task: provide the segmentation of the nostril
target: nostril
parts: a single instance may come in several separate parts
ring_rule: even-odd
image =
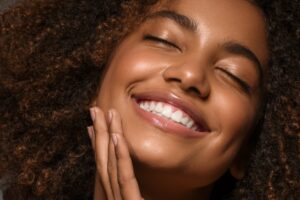
[[[208,81],[205,76],[205,72],[200,74],[193,71],[189,70],[189,68],[184,68],[168,67],[162,74],[165,81],[171,84],[174,84],[181,88],[184,91],[192,94],[203,99],[204,97],[205,99],[209,96],[210,90],[209,83],[206,81]]]
[[[199,90],[195,87],[189,87],[187,91],[193,93],[198,96],[201,96],[201,94]]]
[[[204,86],[201,87],[203,88],[198,88],[195,86],[188,86],[190,85],[185,82],[182,82],[182,80],[178,78],[176,78],[172,77],[167,79],[168,82],[178,83],[182,89],[186,91],[188,93],[190,93],[194,95],[202,98],[206,98],[208,94],[207,88]]]
[[[210,94],[209,88],[205,87],[200,88],[199,86],[199,88],[197,87],[192,86],[190,87],[185,91],[189,92],[189,93],[201,98],[202,99],[207,99],[209,96],[209,92]]]

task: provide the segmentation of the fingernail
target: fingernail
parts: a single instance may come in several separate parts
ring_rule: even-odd
[[[117,146],[118,141],[117,136],[116,134],[112,134],[112,139],[114,146]]]
[[[93,126],[89,126],[88,128],[87,126],[87,130],[90,138],[91,140],[94,134],[94,131]]]
[[[94,108],[90,108],[90,114],[92,121],[95,121],[95,116],[96,118],[95,113],[95,109]]]
[[[113,113],[111,109],[108,111],[109,121],[110,124],[111,122],[113,117]]]

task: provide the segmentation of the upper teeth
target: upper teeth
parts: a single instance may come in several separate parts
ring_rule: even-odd
[[[196,127],[194,120],[189,117],[186,113],[181,110],[170,105],[162,102],[148,101],[143,101],[139,103],[140,108],[149,112],[151,112],[164,117],[171,120],[181,124],[185,126],[190,129],[195,130],[197,129],[197,125]]]

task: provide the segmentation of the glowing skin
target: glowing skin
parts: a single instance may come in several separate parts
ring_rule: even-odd
[[[141,191],[144,197],[150,196],[154,199],[188,199],[199,198],[200,194],[203,199],[208,198],[213,183],[228,170],[237,178],[241,177],[243,172],[239,165],[241,160],[236,159],[252,129],[257,117],[261,100],[262,78],[265,74],[268,57],[266,33],[264,19],[258,8],[245,0],[179,0],[167,5],[160,6],[154,12],[165,10],[172,11],[158,14],[148,18],[136,31],[128,36],[119,46],[113,55],[104,78],[95,104],[106,112],[111,108],[117,109],[122,119],[124,134],[128,144],[130,153],[134,162],[134,167]],[[136,101],[141,95],[151,98],[158,96],[173,96],[192,110],[204,121],[208,129],[195,137],[188,137],[175,133],[168,127],[163,129],[141,115],[137,112]],[[187,17],[194,22],[193,29],[171,18],[173,12]],[[168,42],[160,42],[160,38]]]

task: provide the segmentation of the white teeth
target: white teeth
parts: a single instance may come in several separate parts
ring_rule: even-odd
[[[150,111],[150,104],[148,102],[145,102],[144,106],[145,104],[145,109],[148,111]]]
[[[171,119],[177,122],[178,124],[180,122],[183,114],[181,111],[178,110],[172,114]]]
[[[189,119],[187,117],[183,117],[180,122],[185,125],[187,125]]]
[[[190,129],[195,130],[193,131],[197,130],[197,126],[194,126],[194,121],[190,118],[186,116],[184,117],[185,114],[180,110],[178,110],[173,113],[172,107],[169,105],[161,102],[147,101],[149,102],[144,101],[146,102],[141,102],[139,103],[139,107],[149,112],[152,112],[160,116],[162,116],[168,119],[170,119],[185,126]]]
[[[143,109],[145,109],[144,104],[143,102],[139,104],[139,107]]]
[[[189,128],[191,128],[194,124],[194,122],[193,121],[189,121],[186,126]]]
[[[150,109],[152,112],[155,108],[155,102],[151,101],[150,105]]]
[[[164,107],[162,113],[162,115],[168,118],[170,118],[172,114],[172,107],[167,105],[165,106]]]
[[[161,113],[163,110],[163,104],[159,102],[159,104],[158,102],[155,108],[155,111]]]

